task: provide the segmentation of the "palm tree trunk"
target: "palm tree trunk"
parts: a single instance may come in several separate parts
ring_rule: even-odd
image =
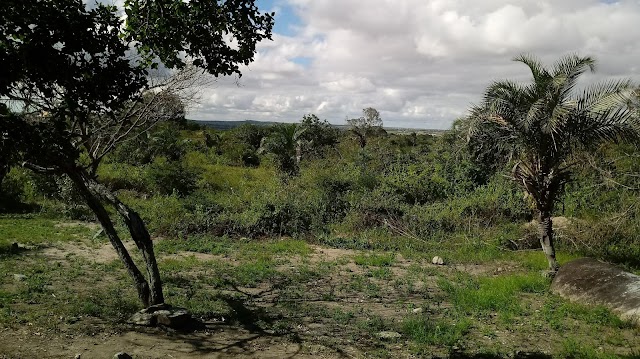
[[[539,229],[540,243],[548,261],[549,270],[554,272],[558,270],[559,266],[556,260],[553,236],[553,229],[552,224],[551,211],[547,210],[543,210],[539,212]]]

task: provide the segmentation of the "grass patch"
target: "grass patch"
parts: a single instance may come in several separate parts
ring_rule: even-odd
[[[0,254],[6,254],[11,252],[11,247],[12,243],[18,243],[29,246],[40,246],[51,243],[73,241],[79,241],[89,238],[92,234],[92,229],[85,225],[79,224],[62,224],[56,221],[40,218],[33,218],[25,216],[16,217],[0,216]]]
[[[379,279],[384,280],[388,280],[393,278],[393,274],[391,271],[388,267],[383,267],[379,268],[375,268],[371,270],[367,273],[368,276]]]
[[[548,279],[544,278],[537,273],[532,274],[520,274],[508,276],[492,277],[483,277],[476,279],[468,275],[459,274],[454,282],[441,278],[438,282],[439,287],[445,292],[456,309],[469,314],[482,315],[491,312],[496,312],[505,315],[517,315],[522,314],[520,293],[543,293],[547,291],[549,284]]]
[[[569,318],[583,322],[596,327],[600,327],[605,326],[615,328],[631,328],[633,324],[622,320],[608,309],[602,306],[590,307],[576,303],[569,302],[557,296],[550,296],[545,302],[541,311],[544,318],[554,330],[567,330],[571,328],[567,320]]]
[[[620,356],[612,353],[605,353],[595,348],[589,344],[581,342],[574,338],[570,337],[566,338],[562,344],[562,348],[560,353],[558,353],[558,357],[576,359],[615,359],[620,358]],[[638,356],[633,355],[629,358],[637,358]]]
[[[420,353],[429,353],[426,350],[428,346],[452,346],[458,343],[469,331],[471,327],[471,322],[467,319],[462,319],[456,322],[451,322],[437,319],[422,317],[412,317],[405,319],[402,323],[402,332],[413,341]]]
[[[395,261],[395,254],[391,253],[387,253],[383,254],[359,254],[353,257],[355,264],[363,266],[388,267],[392,265]]]
[[[181,252],[193,252],[217,255],[227,255],[233,252],[235,242],[225,237],[216,237],[204,235],[195,235],[184,239],[167,239],[156,242],[154,246],[155,250],[159,253],[166,253],[175,254]]]
[[[265,258],[273,256],[308,256],[312,251],[311,247],[304,241],[289,238],[277,240],[268,240],[258,241],[247,239],[231,239],[227,237],[217,237],[205,235],[197,235],[182,239],[166,239],[158,242],[155,247],[159,253],[165,253],[176,254],[180,252],[195,252],[207,254],[226,256],[231,256],[239,259],[260,257]]]

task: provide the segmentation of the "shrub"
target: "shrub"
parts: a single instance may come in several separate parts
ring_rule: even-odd
[[[459,196],[449,199],[445,202],[437,202],[432,204],[412,206],[408,208],[403,219],[414,233],[427,237],[439,232],[449,232],[469,228],[470,226],[486,228],[500,223],[511,222],[521,222],[531,220],[532,216],[531,211],[521,193],[512,185],[500,178],[496,178],[487,185],[479,187],[467,196]]]
[[[14,168],[6,175],[0,184],[0,212],[7,212],[22,211],[29,208],[25,205],[26,195],[26,186],[28,182],[28,176],[23,169]]]
[[[188,195],[196,189],[196,185],[199,173],[194,169],[185,165],[182,161],[170,161],[161,157],[155,160],[149,167],[146,174],[147,180],[150,184],[152,189],[156,193],[167,195],[175,193],[180,196]]]
[[[145,167],[132,165],[124,163],[104,163],[99,167],[98,174],[99,180],[112,191],[129,190],[141,193],[150,193],[149,184],[145,175]]]

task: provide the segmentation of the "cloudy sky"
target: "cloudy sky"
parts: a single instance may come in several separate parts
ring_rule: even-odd
[[[199,105],[191,110],[189,117],[198,120],[248,120],[298,122],[304,114],[313,113],[334,124],[343,124],[346,118],[358,117],[365,106],[379,109],[386,127],[429,128],[448,128],[454,119],[465,114],[470,105],[479,101],[482,91],[493,80],[510,78],[524,81],[528,79],[527,67],[510,60],[519,53],[532,53],[548,64],[565,54],[574,53],[593,56],[598,62],[597,74],[585,76],[584,83],[606,78],[629,78],[640,83],[640,0],[566,0],[560,1],[496,0],[257,0],[262,10],[276,12],[273,40],[261,43],[253,63],[244,69],[238,86],[235,78],[220,78],[213,87],[203,91]]]

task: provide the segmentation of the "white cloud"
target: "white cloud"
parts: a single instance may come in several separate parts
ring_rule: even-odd
[[[274,35],[274,41],[261,43],[255,62],[245,68],[238,87],[232,79],[221,79],[214,89],[208,90],[201,105],[189,117],[205,120],[253,120],[299,121],[305,113],[314,113],[335,123],[343,123],[345,117],[359,116],[362,108],[371,106],[380,110],[386,126],[436,127],[446,129],[456,117],[463,115],[471,104],[479,100],[483,90],[492,80],[508,78],[527,80],[528,74],[525,65],[510,62],[511,58],[523,52],[535,54],[549,64],[563,55],[573,53],[593,56],[599,61],[598,74],[586,77],[588,81],[611,77],[627,77],[640,82],[640,1],[629,0],[607,3],[594,0],[541,1],[453,0],[287,0],[301,18],[299,32],[294,36]]]

